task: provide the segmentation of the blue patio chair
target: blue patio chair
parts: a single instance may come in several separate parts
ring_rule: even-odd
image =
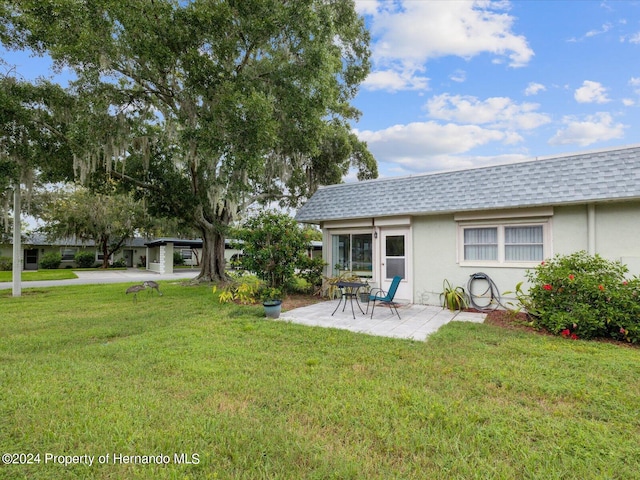
[[[400,276],[396,276],[392,279],[392,283],[387,293],[381,289],[372,289],[370,293],[369,302],[367,305],[367,314],[368,310],[369,304],[373,302],[371,318],[373,317],[374,309],[375,311],[376,301],[383,305],[388,305],[390,309],[394,309],[400,320],[400,316],[397,308],[397,304],[394,300],[395,295],[400,282],[402,278]]]

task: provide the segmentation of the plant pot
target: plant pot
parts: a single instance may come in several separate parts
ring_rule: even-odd
[[[281,311],[281,300],[270,300],[268,301],[264,301],[263,304],[266,318],[279,318]]]
[[[370,293],[368,292],[360,292],[359,295],[359,299],[360,303],[368,303],[370,298]]]

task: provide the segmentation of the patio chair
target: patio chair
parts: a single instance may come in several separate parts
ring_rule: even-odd
[[[383,305],[388,305],[390,309],[394,309],[400,320],[400,316],[397,308],[397,304],[394,299],[397,289],[402,278],[399,276],[395,276],[392,280],[388,293],[378,288],[371,290],[367,307],[367,314],[368,312],[369,304],[373,302],[371,318],[373,317],[374,309],[375,311],[376,301]]]

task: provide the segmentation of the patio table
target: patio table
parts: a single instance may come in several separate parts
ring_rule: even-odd
[[[355,312],[353,304],[353,298],[355,297],[357,306],[364,316],[365,312],[360,305],[358,298],[359,289],[368,285],[367,283],[348,281],[339,281],[333,284],[340,289],[341,293],[340,300],[333,312],[332,317],[338,309],[340,305],[344,302],[342,311],[344,312],[347,303],[347,299],[350,300],[353,317],[355,320]]]

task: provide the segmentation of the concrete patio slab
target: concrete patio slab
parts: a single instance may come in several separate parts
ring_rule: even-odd
[[[316,326],[343,329],[365,334],[423,341],[432,333],[451,321],[465,321],[479,323],[483,323],[486,315],[481,313],[465,312],[454,312],[434,306],[420,305],[404,305],[399,307],[400,319],[388,308],[382,307],[376,310],[372,319],[369,314],[364,315],[356,308],[354,318],[349,305],[343,312],[340,308],[332,317],[332,313],[338,304],[338,299],[319,303],[282,312],[279,320],[311,326]]]

